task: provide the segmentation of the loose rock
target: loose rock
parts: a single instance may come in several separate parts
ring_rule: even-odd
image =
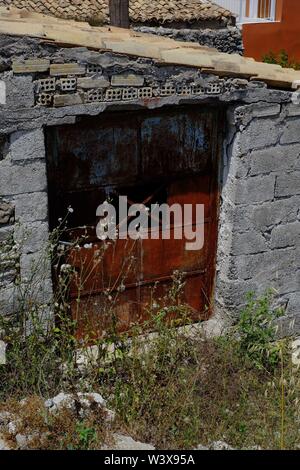
[[[149,444],[143,443],[139,441],[136,441],[129,436],[126,436],[121,434],[115,433],[113,436],[114,440],[114,444],[111,446],[106,446],[101,449],[106,450],[125,450],[129,451],[138,450],[155,450],[155,447]]]

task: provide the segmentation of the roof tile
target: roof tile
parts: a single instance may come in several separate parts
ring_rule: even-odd
[[[293,89],[300,81],[300,72],[292,69],[285,69],[280,66],[257,62],[252,59],[242,57],[236,54],[227,54],[195,44],[191,44],[153,35],[138,33],[131,30],[112,27],[93,27],[86,23],[60,19],[36,13],[30,13],[11,8],[11,9],[0,7],[0,33],[21,36],[30,36],[53,41],[57,43],[66,43],[72,45],[87,47],[99,50],[106,49],[118,53],[155,59],[166,64],[178,64],[195,67],[219,76],[234,77],[245,77],[249,79],[261,80],[272,86],[288,89]]]
[[[155,22],[156,23],[181,22],[181,21],[188,22],[202,20],[215,20],[225,22],[229,20],[233,15],[230,11],[216,5],[210,0],[130,0],[130,16],[133,23]],[[96,20],[105,24],[109,23],[109,0],[40,0],[36,1],[30,0],[0,0],[0,6],[8,6],[45,14],[49,14],[67,19],[74,19],[83,21]]]

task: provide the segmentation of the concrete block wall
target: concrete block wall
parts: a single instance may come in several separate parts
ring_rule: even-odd
[[[229,138],[224,148],[224,160],[222,182],[216,296],[218,309],[226,312],[231,316],[236,316],[244,302],[246,293],[252,291],[261,295],[269,288],[276,289],[276,302],[285,308],[286,316],[281,321],[286,333],[293,318],[295,330],[300,331],[300,108],[290,104],[270,104],[262,102],[250,105],[233,107],[228,112]]]
[[[0,265],[0,314],[10,314],[15,311],[19,300],[17,282],[19,275],[25,290],[33,265],[41,267],[42,271],[35,283],[35,297],[42,302],[51,303],[52,284],[49,260],[44,258],[45,245],[48,237],[48,209],[44,129],[49,126],[75,123],[78,116],[95,116],[111,108],[120,110],[152,108],[166,106],[189,105],[203,109],[212,105],[228,109],[222,168],[220,220],[216,288],[216,310],[227,313],[232,317],[237,316],[247,293],[252,290],[259,294],[272,287],[277,290],[277,302],[286,308],[286,324],[295,317],[296,327],[300,330],[299,204],[300,200],[300,107],[292,103],[292,92],[268,89],[264,83],[237,79],[221,79],[184,67],[162,67],[149,60],[141,61],[108,53],[102,54],[75,48],[49,50],[32,39],[30,44],[21,43],[22,58],[28,59],[35,55],[57,63],[76,62],[99,68],[98,79],[115,82],[115,77],[129,73],[144,77],[146,83],[165,83],[170,81],[176,87],[192,83],[203,86],[204,93],[182,96],[178,93],[147,100],[132,97],[130,103],[120,100],[113,103],[104,100],[59,107],[38,106],[35,100],[35,82],[40,77],[29,73],[16,75],[9,70],[10,64],[5,60],[5,69],[0,75],[3,90],[0,117],[0,247],[6,244],[11,260]],[[11,42],[7,56],[16,55],[15,43]],[[217,83],[218,93],[208,93],[211,85]],[[70,92],[61,96],[72,97]]]
[[[0,161],[0,255],[2,259],[0,283],[0,314],[9,315],[19,309],[20,303],[29,294],[32,301],[42,305],[51,302],[52,292],[51,269],[47,258],[47,246],[49,233],[48,226],[48,210],[47,187],[44,133],[42,127],[31,130],[17,131],[6,136],[6,145],[5,154]],[[18,279],[23,280],[20,286]]]

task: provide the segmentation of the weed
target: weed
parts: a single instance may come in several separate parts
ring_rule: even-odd
[[[282,308],[272,309],[271,304],[273,297],[271,290],[259,299],[255,299],[254,293],[249,293],[247,297],[247,305],[241,312],[236,328],[239,340],[237,346],[239,353],[253,363],[254,366],[260,369],[264,368],[271,369],[275,368],[280,363],[280,343],[275,341],[276,335],[276,328],[274,320],[284,314]]]
[[[277,54],[276,54],[272,51],[271,51],[267,54],[263,56],[263,62],[271,64],[276,64],[281,66],[285,68],[294,68],[295,70],[299,70],[300,68],[300,63],[294,60],[295,59],[290,59],[288,54],[286,50],[282,50]]]
[[[99,448],[106,438],[106,429],[101,416],[96,414],[84,419],[65,409],[55,415],[49,415],[43,404],[43,399],[63,391],[97,391],[108,400],[110,407],[117,412],[116,429],[126,432],[139,440],[152,443],[159,449],[187,449],[216,440],[225,440],[237,449],[258,446],[268,449],[295,449],[299,444],[299,406],[300,380],[299,372],[291,365],[288,341],[276,342],[274,320],[283,312],[279,309],[272,309],[272,294],[268,293],[258,300],[251,293],[233,331],[221,339],[207,339],[202,334],[190,336],[187,328],[181,326],[190,323],[190,311],[181,298],[185,280],[182,273],[174,272],[172,285],[163,297],[155,285],[146,309],[148,320],[142,324],[133,324],[129,335],[118,333],[118,323],[115,309],[120,291],[116,285],[108,286],[98,313],[110,321],[110,326],[101,336],[96,325],[89,325],[90,331],[78,336],[78,321],[72,317],[68,300],[70,284],[79,273],[64,262],[74,244],[58,249],[59,231],[55,231],[44,258],[38,261],[25,287],[18,285],[19,314],[11,318],[0,317],[2,335],[7,345],[7,366],[0,366],[0,396],[3,402],[11,395],[18,399],[31,396],[25,408],[15,404],[17,414],[22,418],[18,432],[33,435],[30,448],[45,449],[88,449]],[[43,268],[51,260],[55,268],[58,294],[51,304],[41,305],[37,292],[40,288]],[[78,296],[78,311],[84,307],[80,306],[80,294],[87,278],[86,274],[84,278],[77,276]],[[130,262],[117,279],[121,286],[134,261],[130,256]],[[49,308],[54,310],[56,318],[55,324],[42,314]],[[78,361],[82,354],[87,359],[82,367]],[[93,266],[100,261],[101,257],[91,261]],[[91,344],[97,354],[89,354]],[[3,409],[14,406],[4,402]]]

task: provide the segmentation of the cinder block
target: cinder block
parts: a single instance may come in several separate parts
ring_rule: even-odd
[[[49,70],[50,64],[50,60],[44,59],[28,59],[30,60],[25,60],[21,62],[22,61],[13,60],[12,65],[12,69],[15,74],[31,73],[40,72],[45,72]]]
[[[54,106],[56,107],[60,107],[71,106],[80,104],[84,103],[83,98],[80,94],[74,94],[66,95],[68,94],[64,95],[55,95],[54,98]]]
[[[53,76],[78,75],[84,75],[86,72],[86,67],[82,65],[75,63],[66,63],[64,64],[52,64],[50,67],[50,75]]]
[[[53,96],[52,94],[43,92],[43,93],[38,94],[36,102],[37,105],[42,106],[51,106],[53,103]]]
[[[129,100],[134,100],[138,98],[138,89],[136,88],[124,88],[123,91],[123,99],[124,101]]]
[[[47,79],[42,79],[37,81],[37,92],[41,93],[48,93],[52,91],[55,91],[56,87],[56,79],[54,78],[45,78]]]
[[[88,90],[88,91],[85,96],[85,101],[89,103],[97,102],[101,102],[104,101],[105,93],[102,89],[94,89],[92,90]]]
[[[101,65],[95,64],[87,64],[87,74],[102,74],[102,69]]]
[[[111,88],[106,90],[105,99],[107,101],[122,101],[123,97],[123,89],[121,88],[114,88],[116,89]]]
[[[149,99],[153,97],[153,88],[151,87],[143,87],[138,90],[138,95],[139,99]]]
[[[144,84],[144,77],[142,76],[137,75],[133,74],[125,74],[121,75],[116,75],[112,77],[111,82],[112,86],[118,86],[116,87],[123,86],[143,86]]]
[[[176,87],[172,84],[164,84],[160,89],[160,96],[164,97],[165,96],[175,95],[176,93]]]
[[[75,91],[77,87],[77,79],[75,78],[61,78],[58,82],[59,88],[63,91]]]
[[[110,82],[104,78],[78,78],[77,85],[78,88],[87,89],[89,89],[106,88],[110,86]]]
[[[176,93],[179,95],[190,95],[192,92],[191,86],[183,85],[177,85],[176,88]]]

